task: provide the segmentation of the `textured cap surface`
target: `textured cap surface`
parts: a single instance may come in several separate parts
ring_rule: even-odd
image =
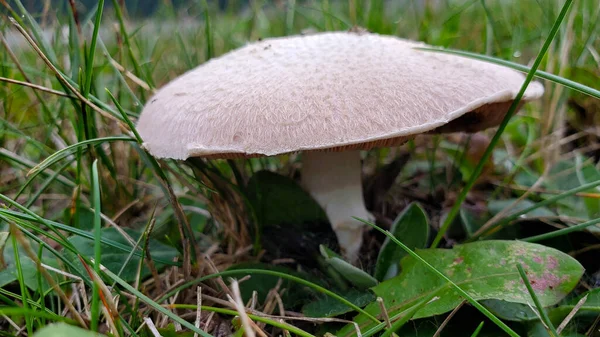
[[[268,39],[248,45],[212,60],[186,73],[163,87],[145,106],[137,126],[146,148],[156,157],[183,159],[195,156],[223,157],[273,155],[305,150],[355,148],[394,145],[420,133],[431,131],[470,112],[479,111],[485,122],[480,126],[464,128],[474,130],[493,125],[484,125],[491,115],[503,117],[511,100],[515,97],[525,79],[521,73],[496,65],[453,55],[412,49],[428,45],[392,37],[366,33],[334,32],[311,35]],[[543,86],[535,82],[530,84],[523,99],[535,99],[543,94]]]

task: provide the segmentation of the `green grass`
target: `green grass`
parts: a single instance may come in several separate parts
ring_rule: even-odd
[[[454,283],[448,269],[434,268],[414,250],[391,237],[411,257],[425,263],[470,303],[460,310],[441,331],[445,335],[497,336],[546,336],[534,326],[542,321],[551,335],[577,297],[589,290],[588,303],[561,334],[568,337],[589,330],[598,311],[597,279],[598,225],[600,217],[599,119],[600,105],[600,4],[599,0],[553,1],[371,1],[367,0],[251,2],[231,1],[226,10],[219,10],[214,1],[190,1],[187,5],[175,7],[163,1],[151,18],[135,18],[117,1],[98,1],[76,20],[71,11],[28,12],[21,1],[0,2],[0,231],[10,239],[0,241],[0,336],[24,336],[60,321],[117,336],[152,336],[147,317],[165,337],[179,326],[190,335],[216,336],[221,328],[242,335],[230,297],[229,276],[241,280],[243,301],[250,302],[248,316],[268,334],[317,336],[338,331],[362,314],[374,325],[362,331],[363,335],[433,336],[446,315],[409,320],[436,295],[408,301],[388,322],[363,307],[374,301],[372,293],[343,277],[357,267],[330,264],[319,252],[318,244],[331,245],[331,233],[319,217],[300,224],[284,217],[278,227],[259,223],[266,215],[255,212],[254,186],[248,182],[258,170],[268,169],[293,178],[300,163],[295,155],[244,160],[179,162],[157,160],[145,152],[134,126],[144,104],[158,87],[195,66],[259,38],[298,34],[308,31],[347,30],[357,25],[377,33],[395,35],[447,48],[430,52],[447,52],[500,64],[528,74],[520,96],[529,81],[543,81],[547,90],[542,100],[529,104],[482,139],[458,140],[452,138],[423,136],[398,149],[375,149],[365,155],[365,175],[380,176],[399,153],[410,153],[410,161],[403,166],[377,212],[382,233],[407,204],[416,200],[428,216],[427,225],[437,230],[424,248],[450,247],[457,243],[491,239],[534,241],[570,254],[586,268],[585,274],[566,298],[545,307],[535,276],[520,267],[524,300],[540,311],[540,319],[506,318],[522,309],[518,303],[503,303],[503,314]],[[372,252],[366,254],[358,267],[372,275],[384,235],[370,231]],[[300,191],[282,189],[277,205],[297,206]],[[514,208],[493,220],[495,205],[517,201]],[[196,303],[196,284],[203,287],[202,303]],[[300,319],[289,312],[321,313]],[[484,148],[481,157],[469,151],[478,144]],[[318,212],[306,205],[302,219]],[[201,326],[195,326],[194,317],[201,310]],[[266,188],[282,188],[261,180]],[[72,34],[62,39],[62,29]]]

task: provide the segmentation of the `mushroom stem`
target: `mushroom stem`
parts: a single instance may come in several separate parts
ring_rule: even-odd
[[[352,217],[356,217],[370,221],[375,218],[367,211],[363,198],[361,176],[361,162],[360,151],[327,152],[317,151],[303,152],[302,185],[322,207],[325,211],[338,240],[341,249],[346,259],[353,263],[357,260],[362,241],[362,235],[365,225]]]

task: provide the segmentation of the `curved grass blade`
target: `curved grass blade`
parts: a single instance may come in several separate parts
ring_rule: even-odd
[[[27,208],[31,207],[37,200],[41,195],[55,180],[59,180],[58,178],[62,177],[61,175],[65,169],[67,169],[74,161],[67,161],[52,174],[46,179],[44,181],[30,197],[24,205]],[[16,200],[19,195],[23,192],[26,186],[29,186],[33,179],[30,177],[21,187],[15,197]]]
[[[526,73],[531,72],[532,68],[521,64],[494,57],[460,50],[440,48],[414,48],[416,49],[428,51],[452,54],[488,62],[504,66]],[[534,76],[540,78],[545,79],[564,86],[595,98],[600,99],[600,90],[595,89],[590,87],[554,74],[539,70],[535,70]]]
[[[43,161],[31,169],[28,173],[29,176],[38,174],[45,169],[50,166],[64,158],[74,153],[82,147],[91,146],[96,146],[106,142],[125,141],[129,142],[136,141],[134,138],[122,136],[112,136],[110,137],[104,137],[91,139],[82,141],[68,146],[54,153],[48,157]]]
[[[10,161],[29,170],[31,170],[36,164],[32,162],[27,159],[22,157],[3,148],[0,148],[0,159],[7,161]],[[57,180],[64,185],[70,188],[75,188],[76,186],[75,182],[66,177],[62,175],[58,175]],[[57,173],[51,170],[46,170],[43,175],[52,176]],[[21,186],[21,189],[17,193],[18,196],[22,192],[23,186]],[[31,182],[29,180],[22,185],[27,185]]]
[[[395,237],[402,238],[410,248],[425,248],[429,237],[429,221],[425,212],[417,203],[411,203],[397,216],[390,228],[390,231]],[[380,281],[393,277],[398,273],[399,266],[399,262],[407,253],[395,246],[389,239],[385,239],[381,247],[377,260],[374,276]]]
[[[101,253],[101,199],[98,172],[98,161],[94,160],[92,167],[92,184],[94,211],[93,225],[94,229],[94,271],[96,275],[100,275]],[[93,282],[91,310],[91,331],[98,331],[98,324],[100,316],[100,289],[97,282]]]
[[[600,217],[583,223],[565,228],[547,233],[529,237],[527,238],[521,239],[521,241],[532,242],[536,242],[556,237],[568,234],[569,233],[582,230],[586,228],[600,223]]]

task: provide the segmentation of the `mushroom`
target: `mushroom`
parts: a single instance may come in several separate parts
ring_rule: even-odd
[[[348,260],[355,262],[362,242],[363,223],[352,218],[373,219],[363,203],[360,150],[401,145],[418,134],[461,131],[474,132],[497,125],[503,119],[524,81],[523,74],[504,67],[458,56],[414,49],[428,45],[394,37],[361,32],[331,32],[311,35],[265,39],[245,46],[209,61],[174,80],[158,91],[145,106],[136,127],[144,140],[144,147],[153,155],[160,158],[186,159],[192,157],[219,158],[265,157],[302,151],[302,185],[324,209],[336,234],[343,253]],[[534,82],[530,84],[523,97],[524,101],[540,97],[543,93],[542,85]]]

